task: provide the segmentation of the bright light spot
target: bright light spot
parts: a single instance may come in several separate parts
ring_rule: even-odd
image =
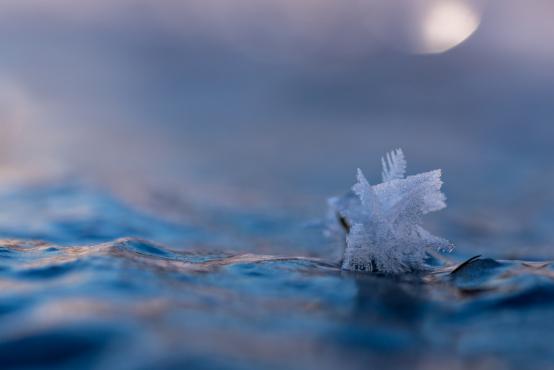
[[[438,2],[431,8],[423,23],[422,35],[423,47],[422,52],[427,53],[440,53],[448,50],[458,45],[468,38],[478,27],[480,22],[480,16],[467,4],[459,1],[449,0]]]

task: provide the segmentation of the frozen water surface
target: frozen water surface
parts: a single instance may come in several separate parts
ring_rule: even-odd
[[[0,362],[4,367],[151,369],[191,368],[208,369],[320,369],[384,367],[426,368],[437,365],[452,368],[522,368],[531,361],[538,367],[548,367],[554,359],[548,340],[554,328],[554,265],[547,261],[534,263],[454,256],[448,260],[434,259],[432,271],[393,276],[342,271],[329,255],[320,228],[277,217],[211,209],[211,216],[197,214],[187,226],[145,213],[101,191],[77,185],[48,184],[5,190],[0,197],[0,227],[5,240],[0,241]],[[226,232],[204,220],[217,218],[243,220],[228,224]],[[295,245],[285,243],[283,234],[295,239]],[[260,238],[268,245],[258,245]]]

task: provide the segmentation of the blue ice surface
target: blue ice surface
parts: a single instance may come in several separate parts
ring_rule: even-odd
[[[471,259],[456,269],[434,274],[387,276],[343,272],[322,253],[315,253],[324,239],[309,234],[315,231],[298,227],[298,220],[244,212],[223,211],[212,217],[213,223],[180,224],[143,212],[108,194],[79,185],[47,185],[12,189],[0,195],[0,223],[3,239],[0,243],[0,359],[1,368],[228,369],[366,369],[370,366],[381,368],[426,368],[434,364],[462,368],[481,366],[489,368],[547,368],[554,360],[554,353],[548,341],[554,331],[554,301],[553,264],[528,265],[517,261],[499,261],[484,257]],[[461,255],[452,257],[455,263],[464,262]],[[281,255],[265,253],[280,249]],[[251,244],[242,250],[239,243]]]

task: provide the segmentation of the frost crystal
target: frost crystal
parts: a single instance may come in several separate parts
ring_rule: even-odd
[[[386,161],[382,156],[381,160],[383,168],[382,176],[383,182],[387,182],[396,179],[400,179],[404,178],[406,170],[407,164],[403,153],[401,149],[398,149],[386,154]]]
[[[357,182],[348,193],[341,197],[337,197],[329,199],[328,233],[345,242],[342,264],[342,269],[357,271],[377,271],[387,273],[399,273],[424,269],[427,252],[430,248],[445,251],[452,251],[451,242],[431,234],[419,225],[423,215],[446,207],[444,194],[440,190],[442,185],[440,169],[412,176],[405,177],[406,163],[402,150],[398,149],[386,155],[382,160],[383,170],[383,183],[371,186],[359,168],[357,175]]]

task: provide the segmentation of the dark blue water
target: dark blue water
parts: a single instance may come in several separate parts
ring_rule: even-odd
[[[456,368],[550,368],[554,362],[554,350],[550,340],[554,331],[554,263],[495,260],[486,256],[469,259],[471,250],[437,258],[434,269],[423,274],[392,277],[341,272],[333,261],[333,251],[316,226],[307,226],[293,217],[217,210],[193,214],[188,225],[137,209],[104,192],[77,185],[48,184],[5,189],[0,197],[0,228],[3,239],[0,243],[0,362],[2,368],[103,369],[279,369]]]

